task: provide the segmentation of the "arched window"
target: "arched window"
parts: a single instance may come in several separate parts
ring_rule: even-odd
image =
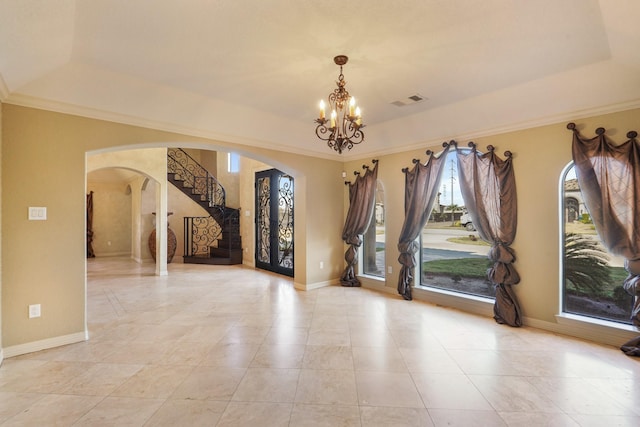
[[[608,253],[596,232],[595,228],[583,203],[573,164],[567,166],[562,177],[561,194],[563,205],[561,210],[563,227],[562,234],[562,312],[580,315],[616,322],[630,324],[631,311],[633,304],[633,297],[626,293],[621,285],[627,276],[624,266],[624,258],[614,256]]]
[[[378,180],[376,184],[376,190],[374,210],[369,226],[363,237],[362,254],[362,274],[385,278],[385,221],[384,198],[384,190],[381,182]]]

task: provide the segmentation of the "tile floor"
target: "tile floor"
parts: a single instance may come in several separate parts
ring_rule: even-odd
[[[153,276],[153,265],[137,265],[128,259],[104,259],[88,261],[88,293],[89,341],[4,360],[0,373],[0,426],[12,426],[354,426],[640,426],[640,360],[627,357],[618,350],[529,328],[510,328],[481,317],[359,288],[330,287],[304,292],[294,290],[290,279],[241,267],[222,267],[170,264],[168,277]]]

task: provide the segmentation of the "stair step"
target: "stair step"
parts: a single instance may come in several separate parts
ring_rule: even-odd
[[[196,264],[219,265],[233,265],[242,264],[242,261],[238,262],[234,259],[230,258],[213,258],[205,256],[183,256],[183,263],[188,264]]]

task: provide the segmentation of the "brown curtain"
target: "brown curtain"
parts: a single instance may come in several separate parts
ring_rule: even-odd
[[[506,151],[506,160],[500,159],[494,152],[494,146],[487,146],[488,152],[484,154],[477,153],[475,143],[469,143],[470,151],[457,150],[458,170],[461,190],[465,205],[480,237],[492,245],[488,257],[494,263],[487,273],[496,290],[494,309],[494,318],[499,323],[518,327],[522,325],[521,309],[511,286],[520,282],[520,277],[513,265],[515,255],[511,245],[515,237],[517,225],[517,209],[516,188],[511,153]]]
[[[86,195],[86,250],[86,254],[87,258],[91,258],[96,257],[92,246],[93,234],[92,228],[93,214],[93,191],[90,191],[90,193]]]
[[[615,146],[605,137],[605,128],[597,128],[595,137],[590,139],[582,138],[574,123],[568,123],[567,128],[573,131],[572,153],[579,185],[587,208],[600,238],[607,249],[613,254],[625,257],[625,266],[628,276],[622,284],[626,292],[635,297],[635,302],[630,318],[636,326],[640,326],[640,145],[637,140],[637,132],[633,131],[627,133],[628,140],[622,144]],[[621,349],[629,355],[640,356],[640,336],[623,345]]]
[[[374,208],[375,200],[375,194],[377,183],[377,172],[378,160],[373,160],[374,165],[373,170],[366,165],[362,165],[365,170],[364,176],[355,171],[356,176],[355,183],[346,182],[349,187],[349,208],[342,235],[342,238],[349,246],[345,254],[345,258],[347,265],[341,277],[341,286],[356,287],[361,285],[355,273],[355,267],[357,263],[357,251],[362,243],[361,235],[365,232],[371,220]]]
[[[406,300],[412,300],[412,294],[411,290],[416,263],[415,255],[421,247],[416,240],[424,227],[430,216],[444,169],[445,161],[451,145],[445,142],[443,151],[437,158],[431,150],[426,151],[429,158],[426,164],[422,164],[416,159],[412,160],[415,165],[411,171],[407,168],[403,169],[405,176],[405,217],[399,238],[398,249],[400,253],[398,260],[401,265],[398,284],[398,292]]]

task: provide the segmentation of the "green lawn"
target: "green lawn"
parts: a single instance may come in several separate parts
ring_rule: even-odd
[[[428,273],[439,274],[450,276],[456,276],[472,278],[485,278],[487,270],[492,264],[487,258],[467,258],[465,259],[460,259],[438,260],[423,262],[423,271]]]
[[[439,260],[423,262],[423,271],[430,273],[451,276],[456,276],[474,278],[485,278],[487,270],[493,264],[488,259],[480,258],[469,258],[465,259]],[[613,298],[615,289],[621,287],[621,285],[626,278],[628,274],[624,268],[620,267],[610,267],[610,274],[611,280],[607,283],[603,285],[601,295],[609,298]]]

